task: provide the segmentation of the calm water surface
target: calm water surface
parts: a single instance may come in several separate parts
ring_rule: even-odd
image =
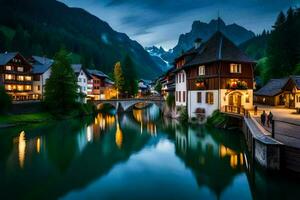
[[[236,131],[231,132],[198,126],[186,126],[171,120],[162,119],[157,107],[152,106],[145,110],[136,110],[125,115],[109,115],[100,114],[95,118],[89,118],[81,120],[74,120],[28,126],[19,128],[0,130],[0,199],[143,199],[266,199],[300,199],[300,185],[297,180],[283,175],[275,174],[268,174],[261,169],[253,168],[245,147],[242,134]]]

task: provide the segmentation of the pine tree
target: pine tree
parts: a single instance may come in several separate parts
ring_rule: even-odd
[[[137,77],[135,69],[135,65],[130,56],[127,55],[124,60],[123,68],[124,76],[126,77],[125,81],[124,90],[129,96],[133,96],[137,94],[138,90],[138,86]]]
[[[114,78],[115,86],[118,92],[117,92],[117,96],[119,93],[120,92],[122,92],[124,88],[124,78],[121,66],[121,63],[119,62],[117,62],[114,67],[114,75],[113,73]],[[118,98],[118,96],[116,97]]]
[[[60,112],[64,112],[72,109],[75,104],[78,97],[77,88],[78,90],[76,75],[71,67],[69,55],[66,51],[62,49],[55,55],[54,59],[54,63],[51,69],[51,74],[49,78],[46,82],[45,89],[45,102],[48,107],[56,111]]]
[[[11,105],[11,98],[6,92],[4,86],[0,86],[0,106],[1,104],[0,109],[0,113],[4,113],[8,111],[10,109]]]

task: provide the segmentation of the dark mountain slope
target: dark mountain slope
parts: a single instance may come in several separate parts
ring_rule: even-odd
[[[117,32],[112,29],[109,24],[90,14],[83,9],[67,7],[65,4],[52,0],[0,0],[0,41],[4,41],[0,45],[0,51],[19,51],[26,55],[36,54],[41,55],[41,54],[52,57],[62,46],[73,53],[73,57],[82,62],[87,67],[93,66],[107,73],[111,72],[116,61],[123,60],[126,54],[130,54],[136,65],[136,70],[138,75],[143,78],[152,78],[161,73],[160,68],[155,64],[149,55],[139,43],[130,39],[126,34]]]

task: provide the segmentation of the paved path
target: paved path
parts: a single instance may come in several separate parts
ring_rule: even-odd
[[[255,116],[253,112],[251,113],[257,121],[261,124],[260,116],[263,110],[265,110],[267,114],[271,111],[273,113],[275,122],[275,139],[276,139],[286,145],[298,148],[300,148],[300,114],[296,114],[294,109],[289,109],[281,107],[274,107],[262,105],[258,105],[258,112],[256,116]],[[267,131],[271,133],[271,127],[264,126],[264,127]]]

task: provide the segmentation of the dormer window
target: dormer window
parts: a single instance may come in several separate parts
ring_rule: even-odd
[[[241,73],[241,67],[242,69],[241,65],[242,64],[230,64],[230,73]]]
[[[201,76],[205,75],[205,66],[203,65],[201,66],[199,66],[198,73],[199,76]]]

